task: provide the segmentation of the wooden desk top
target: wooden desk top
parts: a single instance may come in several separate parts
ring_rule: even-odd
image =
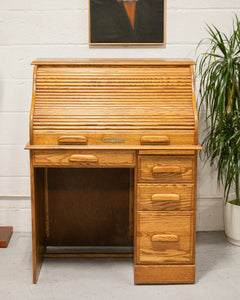
[[[196,64],[193,60],[189,59],[177,59],[179,58],[173,59],[131,59],[98,59],[100,58],[95,59],[91,59],[71,58],[38,58],[32,62],[32,65],[91,65],[113,65],[111,64],[118,65],[172,65],[196,65]]]

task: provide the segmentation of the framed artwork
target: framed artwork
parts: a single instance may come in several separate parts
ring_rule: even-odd
[[[89,0],[89,45],[146,45],[165,44],[165,0]]]

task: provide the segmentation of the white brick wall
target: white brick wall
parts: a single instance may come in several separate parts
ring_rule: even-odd
[[[165,57],[178,58],[190,57],[196,59],[195,51],[197,43],[206,36],[205,23],[214,24],[226,32],[231,30],[234,12],[240,16],[240,0],[201,0],[197,1],[187,0],[167,0],[166,21],[166,46],[140,47],[88,47],[88,0],[6,0],[1,0],[0,5],[0,146],[0,225],[13,225],[16,231],[30,231],[30,202],[29,161],[28,152],[23,149],[28,140],[28,119],[31,100],[32,76],[32,70],[31,61],[38,57],[101,57],[142,58],[153,57],[158,58]],[[198,172],[198,209],[197,226],[198,230],[223,230],[222,213],[222,194],[218,189],[216,183],[216,173],[207,166],[200,162]],[[202,127],[200,121],[200,132]]]

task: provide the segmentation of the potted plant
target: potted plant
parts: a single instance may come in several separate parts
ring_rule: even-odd
[[[210,165],[217,168],[218,175],[217,179],[219,184],[223,184],[225,201],[224,213],[225,231],[228,240],[232,243],[240,246],[240,184],[239,180],[240,176],[240,22],[237,16],[235,16],[232,34],[228,35],[219,31],[215,26],[207,26],[209,38],[200,42],[201,45],[206,43],[208,47],[206,51],[199,56],[200,94],[201,99],[199,109],[205,111],[205,115],[207,126],[207,132],[203,141],[203,156],[204,160],[210,160]]]

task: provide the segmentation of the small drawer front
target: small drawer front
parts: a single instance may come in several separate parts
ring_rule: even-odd
[[[50,151],[35,151],[34,153],[33,162],[35,166],[55,166],[78,167],[133,167],[135,164],[135,158],[134,151],[98,151],[62,150],[56,150]]]
[[[193,214],[188,212],[179,214],[159,212],[137,212],[137,264],[162,264],[193,263],[194,258],[193,253],[194,253],[193,244]]]
[[[190,210],[194,209],[194,184],[175,184],[177,185],[171,184],[138,184],[137,191],[137,210],[166,210],[170,211],[177,210]]]
[[[163,156],[139,156],[139,163],[138,180],[143,182],[148,181],[153,182],[170,183],[193,182],[194,177],[194,156],[167,156],[161,155]]]

